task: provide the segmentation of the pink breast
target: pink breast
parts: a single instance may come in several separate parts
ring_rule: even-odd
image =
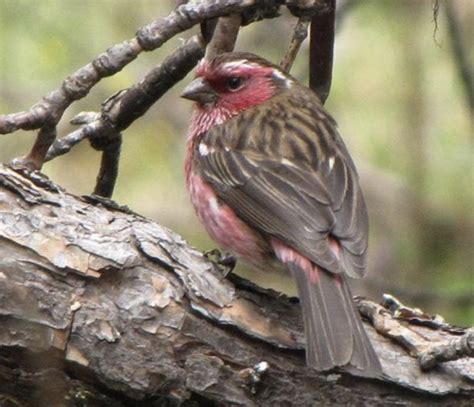
[[[187,185],[191,196],[191,200],[199,218],[204,225],[211,238],[217,242],[223,249],[227,250],[251,263],[257,263],[264,262],[268,256],[267,252],[268,246],[259,234],[248,226],[236,216],[235,212],[227,205],[220,201],[209,185],[200,176],[191,173],[187,179]]]

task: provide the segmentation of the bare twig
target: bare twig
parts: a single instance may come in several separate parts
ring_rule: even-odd
[[[141,116],[165,93],[176,83],[184,77],[204,54],[204,47],[198,36],[194,36],[167,58],[159,65],[148,73],[143,80],[126,90],[120,92],[108,99],[103,104],[101,114],[93,113],[82,114],[74,119],[77,124],[84,124],[81,128],[56,141],[49,150],[46,160],[50,160],[55,157],[66,153],[75,145],[84,139],[89,138],[93,147],[103,152],[100,171],[98,176],[94,194],[111,197],[118,173],[118,163],[122,136],[120,132],[130,126],[135,120]]]
[[[60,88],[55,90],[45,97],[28,111],[0,116],[0,134],[11,133],[19,129],[29,130],[46,128],[38,133],[37,140],[32,150],[23,162],[34,168],[41,168],[48,150],[55,137],[55,127],[65,111],[73,101],[83,98],[102,78],[113,75],[122,69],[143,51],[150,51],[156,49],[175,35],[190,28],[208,18],[212,18],[226,14],[237,13],[255,4],[256,0],[210,0],[197,3],[183,4],[164,18],[157,19],[137,32],[137,36],[114,46],[85,66],[81,68],[63,82]]]
[[[240,15],[235,14],[227,17],[220,17],[215,28],[212,38],[207,47],[205,57],[208,61],[218,54],[226,52],[231,52],[234,48],[237,37],[242,20]]]
[[[333,55],[335,31],[335,18],[336,0],[328,0],[326,12],[314,14],[311,21],[310,33],[310,75],[309,84],[319,97],[323,105],[329,94],[332,78]]]
[[[455,62],[460,76],[467,101],[468,108],[470,109],[471,115],[474,115],[474,71],[468,60],[466,47],[464,46],[460,27],[460,23],[455,10],[455,5],[451,1],[447,1],[442,4],[444,4],[448,26],[448,30],[453,50]]]
[[[290,43],[289,47],[285,55],[280,64],[280,68],[285,72],[289,73],[302,43],[306,39],[308,32],[308,28],[310,20],[309,16],[303,16],[299,18],[294,30],[293,36]]]
[[[92,135],[96,138],[105,137],[109,131],[122,131],[129,127],[136,119],[140,117],[165,93],[176,83],[182,79],[195,65],[204,54],[204,45],[198,36],[194,36],[168,56],[164,61],[149,72],[140,82],[108,99],[104,104],[101,114],[93,113],[82,114],[75,124],[84,124],[81,128],[55,141],[48,152],[47,161],[67,153],[76,144]]]
[[[90,139],[92,146],[103,152],[102,162],[95,193],[109,197],[113,189],[117,175],[121,138],[121,132],[142,115],[169,89],[186,75],[203,55],[204,45],[212,34],[215,18],[224,15],[220,19],[208,48],[208,56],[233,49],[239,28],[243,21],[240,13],[244,11],[244,24],[277,16],[280,5],[286,3],[293,12],[302,12],[301,22],[308,20],[310,15],[321,12],[322,8],[327,0],[293,1],[270,0],[262,2],[255,0],[210,0],[197,3],[180,2],[180,6],[166,17],[155,21],[139,30],[135,38],[114,46],[65,80],[60,88],[52,92],[28,111],[4,116],[0,116],[0,133],[9,133],[19,129],[40,129],[34,147],[26,158],[15,160],[16,164],[30,170],[41,168],[43,163],[67,152],[75,145],[85,138]],[[114,74],[123,68],[143,51],[149,51],[157,48],[176,34],[189,28],[198,23],[202,24],[203,36],[195,36],[166,59],[161,65],[150,71],[143,80],[130,88],[115,95],[104,103],[100,114],[92,113],[81,119],[81,128],[56,141],[56,126],[64,112],[71,103],[87,95],[91,88],[103,78]],[[305,33],[305,24],[299,24],[289,55],[290,60],[294,58]]]
[[[438,47],[442,47],[441,46],[437,38],[438,28],[439,28],[438,21],[440,6],[440,1],[438,0],[432,0],[433,22],[434,25],[433,30],[433,39],[435,43]]]
[[[212,38],[215,29],[218,21],[220,19],[216,18],[215,18],[203,21],[200,25],[200,30],[203,41],[207,44],[209,43]]]
[[[85,139],[96,133],[100,132],[100,128],[104,124],[100,118],[100,114],[96,112],[82,112],[71,121],[72,124],[80,124],[83,126],[78,129],[59,139],[55,140],[49,149],[45,159],[46,162],[67,153],[76,145]],[[85,117],[80,119],[76,121],[77,117]]]
[[[463,336],[450,340],[448,344],[434,345],[426,351],[422,352],[419,356],[420,367],[424,370],[432,369],[440,363],[450,361],[457,360],[466,357],[474,357],[474,330],[470,329]]]
[[[397,342],[412,354],[418,358],[418,363],[423,370],[430,370],[440,363],[474,356],[474,330],[460,327],[445,323],[441,317],[428,315],[420,309],[407,307],[392,295],[384,294],[384,305],[379,305],[366,300],[358,299],[358,308],[362,315],[371,321],[377,332]],[[472,372],[466,372],[467,376],[472,376]]]
[[[34,144],[30,152],[27,157],[23,157],[15,158],[11,163],[12,166],[25,169],[29,171],[40,169],[45,159],[46,154],[50,146],[56,138],[57,134],[56,123],[52,124],[44,124],[40,129]]]
[[[29,111],[0,116],[0,133],[4,134],[13,132],[19,129],[40,129],[35,143],[31,151],[26,158],[15,161],[33,169],[40,169],[45,159],[48,150],[56,136],[56,126],[64,112],[71,103],[87,95],[91,88],[104,77],[113,75],[134,59],[141,51],[141,47],[135,38],[121,43],[109,49],[106,53],[102,54],[92,62],[81,68],[63,82],[60,88],[53,91],[32,107]]]
[[[326,13],[329,6],[324,0],[320,1],[310,0],[295,0],[288,3],[288,6],[294,15],[299,16],[298,24],[295,27],[293,36],[288,50],[281,62],[280,66],[285,72],[289,72],[296,57],[302,42],[306,39],[308,32],[308,27],[311,16],[323,13],[324,15]],[[336,28],[340,26],[341,22],[351,8],[358,4],[360,0],[346,0],[337,2],[336,17]],[[329,56],[332,58],[332,52]]]
[[[118,170],[121,146],[122,142],[122,134],[117,132],[115,137],[111,140],[105,146],[101,146],[101,150],[103,151],[99,173],[97,177],[96,184],[93,194],[109,198],[112,196],[118,174]]]

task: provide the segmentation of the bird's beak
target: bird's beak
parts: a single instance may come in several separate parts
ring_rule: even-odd
[[[201,104],[214,103],[218,99],[218,95],[208,82],[202,78],[197,78],[188,85],[181,94],[181,97],[197,102]]]

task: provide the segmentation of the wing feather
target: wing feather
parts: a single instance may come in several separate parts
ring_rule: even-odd
[[[291,127],[282,124],[267,126],[257,121],[259,117],[268,117],[258,109],[272,109],[276,112],[285,112],[281,105],[271,107],[271,103],[284,103],[276,98],[242,113],[224,124],[215,127],[202,136],[201,142],[207,144],[206,154],[200,156],[195,165],[206,181],[212,184],[220,198],[232,208],[238,216],[254,228],[280,240],[299,251],[321,267],[335,273],[346,272],[352,276],[361,276],[365,269],[368,225],[365,205],[358,183],[358,177],[353,163],[342,140],[338,134],[333,119],[325,113],[316,97],[307,97],[292,102],[301,104],[297,116],[305,119],[298,122],[299,136],[293,137]],[[328,235],[335,237],[340,243],[342,250],[341,262],[329,247]],[[245,134],[240,134],[241,122],[247,123]],[[291,120],[286,111],[285,120]],[[254,119],[253,126],[247,126]],[[317,109],[318,114],[310,113]]]

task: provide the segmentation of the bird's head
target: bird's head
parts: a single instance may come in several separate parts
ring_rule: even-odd
[[[222,122],[246,109],[264,102],[282,90],[291,87],[293,79],[282,72],[279,68],[268,61],[253,54],[240,52],[220,54],[210,61],[203,59],[199,64],[196,71],[196,79],[187,86],[181,96],[185,98],[196,102],[197,108],[201,113],[216,116],[216,122]]]

